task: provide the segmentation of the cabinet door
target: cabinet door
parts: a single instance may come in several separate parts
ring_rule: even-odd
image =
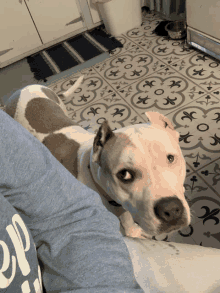
[[[78,6],[77,0],[25,0],[30,11],[31,15],[39,33],[43,43],[47,43],[65,35],[75,31],[78,29],[83,28],[83,20],[79,11]]]
[[[25,53],[33,49],[42,45],[39,36],[29,13],[24,1],[22,0],[5,0],[1,1],[0,8],[0,37],[1,35],[0,44],[0,68],[2,62],[5,62],[16,57]]]

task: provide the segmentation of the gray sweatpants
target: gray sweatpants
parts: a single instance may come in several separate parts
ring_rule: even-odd
[[[132,265],[127,248],[119,231],[119,220],[104,207],[98,194],[75,179],[51,154],[48,149],[19,124],[0,109],[0,192],[15,209],[19,214],[31,233],[36,246],[38,259],[41,266],[43,283],[47,292],[97,292],[143,292],[135,280]],[[5,219],[1,211],[1,225]]]

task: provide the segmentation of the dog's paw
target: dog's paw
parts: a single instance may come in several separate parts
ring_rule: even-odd
[[[140,226],[135,223],[133,225],[126,229],[125,230],[125,235],[128,237],[135,238],[146,239],[146,238],[150,239],[153,237],[149,235],[140,227]]]

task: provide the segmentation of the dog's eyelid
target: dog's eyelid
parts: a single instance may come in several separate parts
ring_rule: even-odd
[[[130,168],[125,167],[121,169],[116,172],[115,174],[118,174],[124,171],[125,173],[125,171],[131,173],[132,174],[136,172],[134,170]]]
[[[139,170],[135,168],[128,166],[124,166],[124,167],[117,171],[116,174],[117,174],[123,171],[126,171],[132,174],[135,174],[139,172]]]
[[[125,167],[121,169],[115,174],[113,175],[118,176],[116,175],[123,171],[126,171],[130,173],[133,179],[133,180],[138,179],[144,178],[143,177],[142,171],[139,170],[139,169],[128,167],[129,168]]]

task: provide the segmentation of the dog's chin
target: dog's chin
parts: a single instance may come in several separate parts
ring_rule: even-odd
[[[149,238],[155,237],[166,238],[168,236],[172,236],[176,231],[177,233],[178,229],[170,229],[166,231],[157,231],[153,232],[145,231],[145,232]]]
[[[165,234],[171,236],[179,230],[181,229],[181,226],[176,226],[178,227],[171,227],[165,230],[160,230],[160,231],[158,235],[162,235]]]
[[[149,237],[150,238],[158,236],[162,236],[166,237],[168,233],[169,236],[171,236],[176,232],[181,229],[181,226],[171,227],[170,227],[166,229],[163,229],[160,225],[157,230],[156,228],[155,230],[155,228],[149,229],[149,225],[147,229],[142,228],[144,231]],[[141,228],[141,225],[139,225],[138,221],[135,221],[136,225],[137,223]]]

